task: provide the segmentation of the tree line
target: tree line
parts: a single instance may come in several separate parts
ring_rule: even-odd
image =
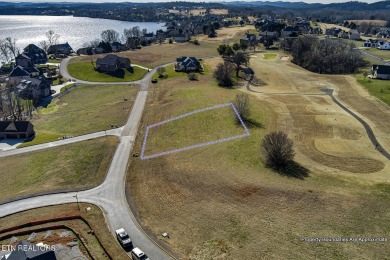
[[[361,55],[360,51],[356,49],[355,45],[344,42],[339,39],[332,39],[330,38],[320,39],[310,36],[301,36],[294,40],[291,47],[291,51],[293,58],[292,62],[310,71],[322,74],[342,74],[355,73],[359,67],[363,67],[365,63]]]

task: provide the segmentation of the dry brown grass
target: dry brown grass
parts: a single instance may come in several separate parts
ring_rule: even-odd
[[[157,44],[152,46],[133,51],[128,51],[117,53],[118,56],[130,58],[131,62],[137,64],[153,68],[159,65],[166,64],[166,63],[175,62],[177,57],[184,56],[193,56],[199,58],[209,56],[218,56],[217,49],[218,45],[216,43],[204,42],[200,42],[200,45],[195,45],[188,42],[186,43],[165,44],[159,45]],[[79,57],[71,60],[70,63],[87,62],[94,61],[98,58],[106,56],[106,54],[102,54],[98,55],[95,55]]]
[[[217,30],[217,37],[213,38],[210,38],[206,35],[201,34],[195,37],[200,41],[205,42],[217,43],[221,44],[227,41],[226,43],[229,43],[235,40],[237,40],[246,32],[250,30],[254,30],[256,28],[252,25],[245,25],[247,26],[239,27],[235,27],[223,28],[219,30]]]
[[[348,20],[349,23],[353,22],[354,23],[358,25],[359,25],[365,22],[365,23],[374,25],[379,26],[384,26],[388,23],[387,22],[386,20]]]
[[[84,203],[80,203],[81,211],[79,211],[77,204],[73,203],[74,204],[68,204],[46,207],[30,210],[4,217],[0,219],[0,229],[3,229],[24,224],[26,223],[54,218],[80,215],[85,219],[91,227],[95,235],[91,234],[88,226],[82,220],[75,220],[55,222],[23,229],[26,230],[53,225],[64,225],[72,229],[82,237],[94,258],[97,259],[109,259],[105,254],[103,250],[100,246],[96,238],[97,237],[109,254],[109,255],[115,259],[126,259],[127,257],[124,251],[116,241],[116,240],[111,234],[108,229],[102,212],[99,208],[93,205]],[[90,206],[91,211],[85,212],[83,209]],[[48,245],[52,243],[47,240]],[[58,240],[54,240],[53,244]]]
[[[168,231],[171,238],[162,240],[180,254],[181,259],[269,259],[316,259],[385,258],[389,249],[388,243],[312,243],[302,242],[301,237],[385,237],[390,235],[388,216],[390,198],[387,185],[375,186],[372,182],[361,177],[370,175],[347,174],[341,175],[337,169],[324,166],[320,169],[315,163],[309,164],[311,176],[303,180],[282,176],[264,167],[258,155],[260,141],[265,134],[286,124],[287,129],[303,131],[311,135],[307,137],[332,137],[331,126],[316,122],[316,102],[323,104],[332,102],[323,97],[307,98],[288,96],[287,100],[278,100],[257,93],[251,100],[254,118],[263,124],[265,128],[251,128],[251,136],[247,138],[188,151],[144,161],[132,157],[129,167],[127,185],[139,214],[141,224],[157,235]],[[213,81],[205,75],[196,84],[181,78],[174,78],[152,88],[141,125],[141,131],[136,140],[135,153],[140,151],[145,127],[157,119],[165,119],[215,102],[224,103],[239,91],[218,88]],[[284,77],[273,71],[276,82],[268,82],[278,91],[288,89],[282,83],[288,84],[289,91],[299,91],[302,87],[294,85],[312,76],[293,67],[279,68],[280,74],[287,73]],[[307,84],[302,90],[318,92],[318,86]],[[287,106],[299,114],[292,119]],[[310,144],[307,149],[315,149],[314,144]],[[271,67],[263,67],[265,71],[270,72]],[[289,124],[295,119],[300,121],[296,124]],[[255,71],[261,76],[264,71]],[[268,86],[255,89],[265,90]],[[335,156],[337,162],[343,159]],[[354,129],[355,125],[351,124],[350,129]],[[198,122],[193,122],[194,128]]]

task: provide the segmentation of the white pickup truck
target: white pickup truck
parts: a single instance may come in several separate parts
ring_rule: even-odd
[[[129,236],[126,231],[122,228],[119,229],[115,231],[118,240],[122,247],[126,249],[131,249],[133,246],[132,242]]]

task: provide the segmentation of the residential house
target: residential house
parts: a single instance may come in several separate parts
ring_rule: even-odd
[[[34,130],[34,126],[28,121],[0,121],[0,139],[9,138],[28,138],[32,137],[35,133]],[[4,259],[8,259],[6,260],[14,259],[27,259],[25,258],[16,258],[16,254],[11,258],[12,252],[11,255],[7,258],[1,258]],[[26,258],[29,259],[35,259],[33,258]],[[23,242],[22,240],[19,244]]]
[[[363,46],[366,47],[372,48],[376,48],[380,45],[379,44],[378,40],[369,39],[365,41]]]
[[[44,50],[33,44],[30,44],[24,48],[24,52],[23,53],[31,58],[34,64],[44,64],[48,61],[46,53]]]
[[[281,32],[281,36],[282,38],[291,37],[297,37],[299,32],[299,31],[295,29],[292,27],[288,27],[284,29]]]
[[[110,43],[111,48],[113,52],[117,52],[124,51],[128,48],[125,47],[127,46],[119,42],[112,42],[114,43]]]
[[[33,59],[26,54],[24,53],[20,54],[15,58],[15,60],[17,66],[28,67],[33,67],[34,65]]]
[[[38,77],[40,78],[25,78],[15,85],[14,85],[18,95],[20,98],[25,99],[33,100],[37,101],[50,95],[51,95],[51,89],[50,82],[43,77]]]
[[[265,30],[267,31],[260,31],[259,36],[262,36],[260,37],[264,39],[267,38],[272,38],[273,40],[277,40],[279,37],[279,33],[275,31],[269,31]]]
[[[383,50],[390,50],[390,41],[378,41],[378,47],[376,48]]]
[[[178,35],[173,37],[174,41],[178,43],[182,42],[186,42],[190,40],[190,35],[188,34],[180,34]]]
[[[129,59],[128,58],[120,57],[111,53],[103,58],[98,58],[96,61],[96,67],[95,69],[100,72],[114,72],[118,70],[119,69],[126,69],[131,67],[131,63]]]
[[[371,68],[371,74],[373,78],[378,79],[383,79],[390,80],[390,66],[388,65],[373,65]]]
[[[40,73],[40,72],[37,68],[33,67],[28,67],[16,66],[8,76],[9,80],[19,79],[20,80],[30,77],[38,77]]]
[[[349,39],[354,40],[360,40],[361,38],[360,39],[360,34],[357,30],[353,29],[352,31],[351,29],[348,33],[349,35]]]
[[[349,39],[350,36],[348,32],[347,34],[347,32],[343,30],[339,32],[337,36],[339,37],[337,38],[348,39]]]
[[[74,52],[70,45],[66,42],[67,43],[61,44],[51,45],[48,50],[47,52],[48,54],[61,55],[69,55]]]
[[[188,72],[198,71],[202,71],[203,70],[202,66],[197,58],[193,57],[187,57],[183,56],[176,59],[175,67],[175,71]]]
[[[325,35],[330,36],[338,37],[338,35],[342,30],[343,29],[332,27],[334,28],[327,28],[325,31]]]
[[[83,47],[85,48],[81,48],[76,51],[77,54],[80,55],[92,55],[93,53],[93,48],[91,47]]]
[[[253,46],[259,43],[260,41],[260,37],[255,35],[256,34],[247,34],[243,35],[240,39],[240,44],[246,44],[248,46]]]

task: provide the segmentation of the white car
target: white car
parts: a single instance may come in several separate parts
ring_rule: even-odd
[[[122,228],[119,229],[115,231],[118,240],[122,247],[126,249],[128,248],[132,248],[132,241],[126,231]]]

